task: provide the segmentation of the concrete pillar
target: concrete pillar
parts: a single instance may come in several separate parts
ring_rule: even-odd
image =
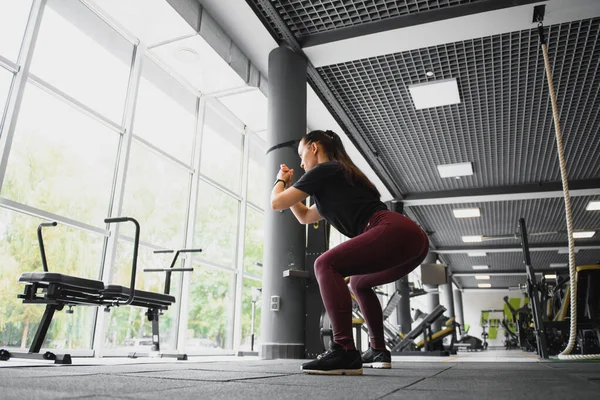
[[[440,304],[439,299],[439,292],[438,285],[423,285],[424,289],[427,293],[426,295],[426,310],[423,310],[428,314],[430,313]],[[437,259],[437,254],[430,251],[426,257],[421,264],[432,264],[436,263]],[[441,322],[438,318],[432,325],[432,330],[435,332],[441,330]]]
[[[261,318],[261,357],[265,359],[286,358],[304,358],[305,298],[304,283],[302,279],[283,276],[283,272],[290,269],[305,270],[306,236],[306,225],[300,225],[290,210],[284,212],[267,210],[265,214],[265,236],[263,278],[263,302]],[[307,66],[305,58],[286,47],[280,47],[271,51],[269,58],[269,74],[267,148],[271,149],[276,146],[299,139],[306,133],[306,108]],[[269,189],[271,189],[280,165],[284,163],[295,170],[295,181],[302,175],[297,152],[297,145],[288,145],[273,149],[266,156],[266,173]],[[276,302],[280,305],[278,311],[271,310]]]
[[[411,331],[412,327],[412,323],[410,303],[410,290],[408,276],[406,276],[395,282],[396,288],[400,291],[401,299],[399,304],[396,310],[397,316],[397,320],[401,328],[401,332],[405,334]]]
[[[455,291],[454,289],[454,302],[456,321],[461,327],[461,332],[465,333],[464,332],[464,319],[463,308],[462,293],[460,290],[456,289]]]
[[[448,283],[439,286],[440,294],[442,297],[442,304],[446,307],[447,311],[443,314],[449,318],[455,317],[455,313],[453,297],[451,276],[447,272],[447,279]]]

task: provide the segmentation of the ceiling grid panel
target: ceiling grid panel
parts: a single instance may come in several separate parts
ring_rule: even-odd
[[[544,68],[535,31],[528,30],[485,38],[345,63],[318,69],[340,95],[342,101],[356,118],[366,137],[395,170],[399,185],[410,193],[471,188],[495,187],[560,180],[548,90],[544,75]],[[599,56],[595,41],[577,40],[577,33],[598,36],[599,19],[593,19],[546,28],[549,36],[560,104],[565,104],[580,97],[598,100],[596,88],[600,83],[596,68],[570,68],[570,63],[586,65]],[[597,153],[589,154],[582,144],[598,142],[598,122],[596,118],[582,119],[582,115],[591,115],[599,105],[588,102],[582,107],[563,105],[561,118],[565,127],[563,134],[571,179],[590,179],[598,177],[600,160]],[[424,73],[429,67],[435,70],[436,78],[458,77],[462,104],[415,111],[408,89],[409,85],[426,81]],[[455,180],[437,178],[436,165],[473,161],[476,175]],[[577,133],[587,122],[585,140],[578,140]],[[386,63],[389,70],[387,74],[382,74],[378,67]],[[585,154],[587,163],[581,164],[579,154]],[[349,83],[345,76],[353,76]]]
[[[527,229],[530,234],[529,240],[531,244],[548,243],[567,243],[564,203],[563,198],[549,198],[547,199],[537,199],[475,203],[467,203],[459,205],[450,204],[409,207],[423,227],[430,232],[430,239],[436,247],[447,247],[473,245],[473,248],[494,245],[520,245],[519,239],[498,239],[477,243],[467,244],[462,241],[461,235],[470,236],[509,236],[516,233],[519,217],[525,218]],[[575,231],[593,230],[597,232],[592,239],[577,239],[576,244],[582,245],[590,241],[597,241],[600,235],[600,211],[586,211],[589,200],[600,200],[600,196],[572,197],[572,211]],[[455,218],[452,210],[461,208],[480,208],[481,217],[475,218]],[[536,236],[532,234],[543,232],[560,232],[552,234]]]
[[[484,0],[444,0],[440,1],[422,0],[386,0],[364,1],[327,0],[287,0],[283,1],[272,1],[277,11],[297,38],[309,35],[363,24],[376,22],[392,18],[419,13],[427,11],[483,1]]]

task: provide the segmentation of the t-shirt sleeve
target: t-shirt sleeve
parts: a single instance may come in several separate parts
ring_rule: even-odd
[[[307,172],[295,183],[292,186],[312,196],[316,193],[323,184],[322,175],[322,169],[317,166]]]

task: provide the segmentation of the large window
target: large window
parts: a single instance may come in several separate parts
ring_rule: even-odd
[[[137,218],[142,228],[135,288],[155,292],[165,291],[165,272],[147,272],[143,269],[169,267],[173,254],[153,254],[156,249],[202,248],[203,252],[179,261],[176,266],[194,266],[194,272],[173,273],[169,291],[178,301],[160,317],[161,350],[184,349],[189,353],[231,353],[236,335],[241,329],[243,349],[250,348],[253,307],[256,340],[260,331],[260,295],[262,274],[264,201],[267,197],[264,175],[265,141],[249,131],[254,128],[240,116],[239,120],[217,97],[202,91],[206,100],[200,101],[187,74],[166,59],[174,55],[168,44],[146,49],[143,43],[137,46],[111,25],[114,20],[128,32],[127,21],[109,15],[109,9],[96,9],[95,2],[55,0],[0,0],[0,128],[12,138],[1,157],[7,159],[0,191],[0,347],[29,347],[44,311],[43,305],[24,304],[16,296],[24,289],[17,279],[22,272],[42,271],[35,230],[40,222],[57,219],[59,226],[44,229],[49,270],[92,279],[106,278],[107,283],[129,286],[130,282],[134,234],[131,223],[110,226],[112,236],[106,235],[104,217],[118,214]],[[43,347],[88,350],[92,345],[103,354],[114,355],[150,350],[152,326],[143,307],[113,307],[108,314],[95,307],[75,307],[72,313],[56,312]],[[205,69],[199,73],[212,84],[228,76],[243,86],[242,79],[222,60],[218,60],[221,71]],[[16,123],[9,133],[5,122],[8,102],[15,105],[9,118]],[[26,81],[11,90],[11,84],[22,75]],[[188,326],[179,326],[181,315],[187,315]],[[22,55],[31,54],[29,72]],[[245,211],[245,224],[240,222],[241,211]],[[202,59],[216,55],[200,52]],[[181,300],[181,292],[189,293],[189,298]],[[241,285],[241,297],[235,296]],[[241,328],[233,322],[241,319]]]
[[[194,263],[194,271],[192,275],[189,301],[188,324],[186,339],[186,352],[195,353],[219,352],[223,349],[231,349],[233,342],[233,319],[235,284],[235,277],[232,272],[214,268],[198,263]]]
[[[151,60],[146,58],[143,64],[143,71],[137,99],[134,130],[134,134],[187,164],[191,164],[192,147],[196,121],[197,98],[178,84]]]
[[[105,328],[105,346],[108,350],[115,349],[120,349],[128,351],[147,352],[151,350],[152,344],[152,322],[147,320],[145,307],[118,307],[111,309]],[[165,289],[165,272],[145,272],[144,269],[153,268],[167,268],[173,255],[165,254],[154,254],[152,250],[140,245],[138,253],[136,280],[136,289],[154,292],[163,293]],[[133,246],[129,241],[120,240],[117,249],[117,255],[110,283],[118,284],[129,287],[132,272]],[[180,304],[176,303],[159,317],[160,339],[161,350],[175,349],[177,329],[175,323]],[[174,272],[171,277],[172,281],[169,291],[171,295],[178,296],[179,292],[180,272]]]
[[[26,89],[18,120],[1,195],[15,201],[97,226],[104,226],[103,221],[108,212],[119,134],[113,131],[72,107],[33,85],[29,84]]]
[[[13,75],[8,71],[1,67],[0,68],[0,130],[2,129],[4,118],[4,114],[6,107],[6,102],[12,80]]]
[[[216,181],[236,193],[240,192],[242,160],[242,144],[243,140],[242,133],[243,127],[241,123],[234,124],[234,119],[230,112],[221,105],[215,102],[209,102],[206,107],[203,133],[201,159],[201,173]]]
[[[262,285],[261,281],[248,278],[244,278],[242,298],[242,339],[241,348],[247,351],[250,350],[258,351],[259,347],[260,347],[257,342],[260,335],[261,309],[261,299],[262,295],[261,291]],[[254,334],[254,347],[252,350],[252,334]],[[251,330],[254,325],[254,331]],[[253,315],[254,317],[254,324],[253,321]]]
[[[45,309],[43,305],[22,304],[21,300],[17,298],[17,294],[23,291],[23,285],[16,282],[22,272],[43,272],[36,234],[37,226],[42,220],[4,209],[0,209],[0,305],[0,345],[5,346],[22,348],[30,346]],[[84,278],[97,279],[101,261],[104,240],[102,236],[67,227],[63,225],[44,229],[44,242],[49,270],[53,272],[76,275]],[[62,312],[56,313],[43,346],[50,348],[90,348],[95,309],[87,307],[75,307],[73,315]]]
[[[245,238],[244,261],[244,271],[258,278],[262,278],[262,268],[264,244],[264,214],[250,207],[247,207],[246,218]]]
[[[13,62],[17,61],[30,11],[33,0],[21,0],[17,1],[3,0],[0,3],[0,55]]]
[[[265,202],[267,201],[269,193],[265,186],[265,173],[264,164],[266,157],[265,153],[266,149],[266,145],[263,140],[256,136],[251,136],[249,152],[248,181],[247,197],[249,201],[263,209],[265,208]]]
[[[121,36],[79,1],[48,0],[40,28],[31,68],[33,74],[115,122],[120,124],[122,119],[133,53],[133,45]]]
[[[130,216],[136,218],[141,226],[141,240],[168,248],[181,248],[184,242],[185,225],[189,195],[190,172],[179,165],[134,140],[131,147],[131,154],[127,177],[122,215]],[[133,230],[130,224],[123,226],[122,232],[133,237]]]
[[[201,181],[199,187],[199,196],[196,213],[196,219],[194,241],[194,246],[198,248],[202,248],[201,258],[208,260],[217,264],[230,267],[234,266],[240,202],[222,191],[205,182]]]

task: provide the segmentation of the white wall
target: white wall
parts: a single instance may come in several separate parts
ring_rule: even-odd
[[[482,328],[480,323],[481,311],[488,309],[496,309],[503,310],[505,304],[503,299],[506,295],[510,298],[523,298],[522,293],[517,291],[488,291],[474,292],[467,290],[462,293],[463,303],[463,308],[465,323],[470,325],[469,335],[476,337],[481,339]],[[489,346],[504,346],[504,329],[499,328],[497,338],[492,340],[488,339]],[[489,332],[488,328],[485,332]]]

